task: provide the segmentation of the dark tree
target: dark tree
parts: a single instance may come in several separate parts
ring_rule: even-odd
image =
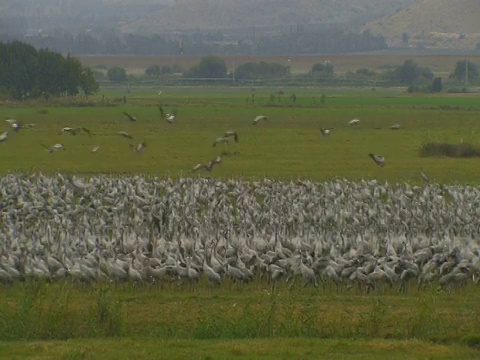
[[[80,82],[80,86],[82,90],[86,96],[92,95],[98,92],[99,88],[98,84],[96,81],[94,72],[89,68],[85,66],[81,75]]]
[[[314,64],[311,71],[313,76],[318,77],[329,78],[333,76],[334,74],[334,68],[333,64],[329,61],[326,61],[322,63],[318,63]]]
[[[157,65],[152,65],[146,68],[148,69],[145,70],[145,74],[150,77],[159,77],[161,73],[161,70],[159,66]]]
[[[462,60],[464,61],[458,61],[455,68],[453,73],[449,77],[458,81],[474,81],[478,79],[479,75],[476,65],[466,60]]]
[[[227,75],[227,68],[224,60],[219,57],[213,56],[207,56],[202,58],[199,64],[192,67],[187,73],[187,77],[210,78],[225,78]]]
[[[110,81],[119,82],[124,82],[126,79],[126,70],[123,68],[118,66],[114,66],[107,71],[107,76]]]
[[[441,92],[443,89],[443,82],[441,77],[435,77],[433,80],[431,88],[432,93],[433,92]]]
[[[70,56],[64,57],[60,54],[45,49],[37,51],[33,46],[16,41],[6,44],[0,43],[0,82],[8,94],[16,98],[33,97],[33,98],[42,96],[46,98],[63,94],[76,95],[81,87],[85,91],[82,81],[86,82],[90,70],[88,69],[84,76],[85,71],[78,60]],[[98,88],[94,78],[92,78],[88,87],[91,91]]]

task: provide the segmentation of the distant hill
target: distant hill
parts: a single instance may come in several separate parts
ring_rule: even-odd
[[[417,1],[414,0],[273,0],[178,0],[173,4],[166,7],[159,13],[121,25],[120,30],[126,33],[152,33],[179,30],[206,30],[243,29],[254,28],[258,30],[264,28],[297,25],[299,24],[303,26],[312,24],[341,23],[347,26],[354,26],[358,27],[376,18],[390,14]]]
[[[388,46],[426,48],[474,49],[480,43],[480,0],[422,0],[417,3],[388,16],[373,21],[364,27],[376,34],[382,35],[386,38]]]

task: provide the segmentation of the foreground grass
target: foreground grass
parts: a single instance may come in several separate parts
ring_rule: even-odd
[[[75,107],[57,103],[3,106],[1,110],[4,117],[13,117],[24,123],[37,123],[36,128],[12,133],[7,141],[0,144],[0,173],[42,171],[86,174],[103,173],[139,173],[162,176],[189,176],[191,168],[198,163],[206,163],[225,150],[229,153],[222,164],[210,175],[221,178],[237,177],[254,178],[270,177],[284,179],[308,178],[321,181],[336,177],[353,179],[372,178],[394,182],[421,182],[420,170],[434,181],[443,182],[478,183],[480,178],[480,159],[424,158],[420,153],[422,146],[429,142],[452,143],[468,142],[475,146],[480,145],[478,114],[478,97],[473,95],[438,95],[434,96],[412,95],[387,90],[361,93],[348,91],[327,93],[325,104],[320,103],[321,90],[287,89],[279,102],[278,95],[270,102],[270,94],[277,93],[279,89],[261,89],[255,91],[255,104],[251,103],[251,89],[232,89],[199,88],[195,89],[166,89],[161,99],[166,111],[178,110],[177,124],[169,124],[159,119],[157,104],[159,97],[155,94],[138,93],[128,94],[128,105],[121,104],[122,95],[116,92],[106,93],[102,103],[101,96],[94,99],[95,107]],[[238,130],[241,142],[229,144],[228,148],[212,147],[213,140],[229,129]],[[95,135],[59,135],[59,129],[67,127],[83,126],[89,128]],[[66,152],[50,154],[42,148],[41,143],[50,146],[59,142],[65,144]],[[378,168],[367,155],[370,151],[386,157],[386,167]],[[149,145],[142,154],[132,152],[129,145],[145,142]],[[269,121],[252,127],[251,120],[258,114],[268,115]],[[334,127],[330,138],[322,138],[319,127]],[[134,123],[127,120],[121,111],[127,111],[136,115],[139,120]],[[356,117],[362,120],[358,128],[350,128],[346,122]],[[117,131],[127,131],[135,138],[131,141],[116,135]],[[399,123],[403,129],[397,131],[388,130],[389,125]],[[101,145],[100,151],[96,154],[89,151],[96,145]],[[298,96],[294,104],[289,96],[294,91]],[[0,131],[7,130],[8,123],[0,124]]]
[[[420,290],[413,284],[404,295],[395,288],[380,288],[368,294],[357,288],[336,287],[328,283],[318,289],[306,288],[297,283],[293,288],[281,283],[274,291],[262,281],[258,280],[241,287],[225,281],[220,288],[210,289],[203,280],[195,285],[170,283],[140,286],[129,283],[116,285],[100,284],[88,286],[67,281],[56,283],[26,282],[3,288],[0,293],[0,351],[0,358],[117,359],[176,359],[281,358],[322,358],[337,359],[350,358],[435,359],[471,359],[480,357],[480,315],[478,308],[480,294],[475,284],[446,293],[434,286]]]
[[[64,359],[205,359],[230,359],[234,358],[251,359],[344,359],[349,358],[366,359],[478,359],[480,351],[476,349],[459,344],[435,344],[427,341],[415,340],[398,341],[390,340],[371,340],[287,338],[246,340],[184,340],[141,338],[120,339],[82,339],[65,342],[57,341],[0,343],[0,359],[43,359],[47,358]]]
[[[75,338],[132,337],[145,337],[187,339],[217,339],[296,337],[331,338],[376,338],[406,340],[414,338],[428,340],[457,341],[463,338],[480,333],[480,315],[477,310],[480,297],[478,286],[472,284],[448,293],[433,287],[419,290],[413,285],[405,295],[394,288],[381,288],[369,294],[355,287],[349,289],[328,284],[323,289],[305,288],[298,284],[291,288],[285,284],[280,284],[274,292],[259,279],[253,283],[240,287],[225,280],[221,288],[211,289],[203,282],[195,285],[185,284],[180,287],[174,284],[136,286],[131,284],[86,286],[63,282],[50,284],[33,282],[19,283],[4,289],[0,294],[0,340],[63,340]]]

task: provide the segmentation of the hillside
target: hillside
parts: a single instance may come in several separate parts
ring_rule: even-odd
[[[478,19],[480,12],[480,0],[422,0],[421,1],[384,18],[378,19],[366,25],[363,29],[368,29],[377,34],[383,35],[387,40],[388,46],[425,48],[473,49],[480,41],[480,23]]]
[[[175,3],[165,8],[160,12],[147,17],[123,24],[119,30],[128,33],[134,32],[151,33],[178,30],[190,30],[247,29],[254,27],[258,29],[284,26],[332,23],[339,23],[357,27],[373,19],[390,14],[401,8],[413,3],[417,0],[299,0],[295,1],[285,0],[177,0]]]

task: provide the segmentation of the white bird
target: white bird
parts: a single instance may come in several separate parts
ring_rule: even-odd
[[[401,128],[400,124],[393,124],[395,125],[391,125],[389,128],[389,129],[396,130],[400,129]]]
[[[74,131],[74,128],[69,127],[65,127],[61,129],[60,132],[63,133],[68,133],[66,132],[70,133],[73,129]]]
[[[330,135],[332,129],[333,131],[333,128],[320,128],[320,133],[321,131],[322,136],[327,137]]]
[[[11,126],[12,124],[18,122],[14,119],[10,118],[11,119],[6,119],[5,122],[9,123]]]
[[[218,137],[214,142],[212,146],[214,147],[219,143],[224,143],[228,144],[229,141],[228,138],[224,137]]]
[[[117,134],[126,138],[133,139],[133,137],[131,135],[124,131],[121,131],[117,132]]]
[[[98,145],[94,147],[91,151],[91,152],[95,153],[99,150],[100,146],[101,145]]]
[[[20,123],[16,122],[10,124],[13,129],[18,132],[22,127],[22,125]]]
[[[0,142],[3,142],[7,140],[8,136],[8,132],[3,132],[5,133],[0,134]]]
[[[61,133],[68,133],[72,135],[76,135],[80,132],[82,131],[86,132],[90,137],[91,135],[91,131],[88,129],[84,127],[77,127],[73,128],[69,127],[65,127],[61,129]]]
[[[132,147],[134,152],[139,152],[143,151],[144,148],[148,146],[147,145],[145,142],[141,142],[143,143],[140,143],[135,146],[131,144],[130,146]]]
[[[65,148],[63,144],[58,143],[50,147],[45,146],[47,145],[41,144],[41,145],[48,150],[49,153],[57,152],[63,150],[65,150]]]
[[[167,122],[172,123],[174,123],[176,119],[176,116],[173,114],[167,113],[165,118]]]
[[[255,118],[253,121],[253,125],[256,125],[259,121],[264,120],[266,121],[267,119],[267,117],[263,115],[260,115],[256,117]]]
[[[233,137],[235,141],[236,142],[240,141],[239,140],[237,132],[233,130],[229,130],[224,133],[224,137],[226,138]]]
[[[420,174],[425,183],[428,183],[429,181],[428,177],[427,177],[423,171],[421,171]]]
[[[383,156],[377,155],[373,153],[370,153],[368,154],[378,166],[383,167],[385,164],[385,158]]]
[[[129,118],[129,120],[133,121],[137,121],[137,117],[132,115],[127,112],[123,111],[125,112],[122,112],[125,116]]]
[[[222,160],[223,159],[219,156],[217,156],[217,157],[206,164],[197,164],[192,170],[192,172],[194,172],[202,168],[206,168],[204,169],[210,172],[213,168],[214,165],[219,164]]]
[[[176,114],[174,113],[165,113],[162,106],[161,105],[157,105],[158,108],[160,112],[162,118],[164,118],[167,122],[172,123],[174,123],[176,119]]]
[[[360,120],[356,118],[351,120],[348,123],[349,126],[355,126],[359,124]]]

